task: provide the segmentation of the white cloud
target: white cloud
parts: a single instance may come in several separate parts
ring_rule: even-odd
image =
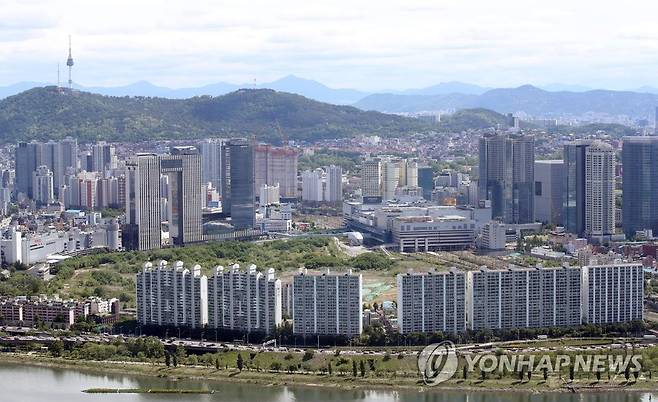
[[[143,0],[86,1],[0,0],[0,58],[3,62],[0,83],[53,80],[57,63],[65,62],[67,34],[73,34],[76,81],[86,85],[115,85],[143,79],[174,87],[203,84],[222,80],[236,82],[266,81],[292,73],[319,80],[336,87],[354,87],[367,89],[416,87],[449,80],[459,80],[491,85],[517,85],[529,82],[539,84],[558,82],[622,88],[648,84],[658,86],[655,68],[658,46],[654,20],[658,10],[656,2],[628,2],[612,6],[596,0],[501,0],[497,1],[473,0],[396,1],[350,0],[314,1],[288,0],[226,1],[192,0],[181,1]]]

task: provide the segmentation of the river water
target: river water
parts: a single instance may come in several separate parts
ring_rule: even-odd
[[[643,402],[658,401],[658,391],[654,394],[623,392],[612,392],[577,394],[564,394],[552,393],[536,394],[493,392],[468,392],[432,390],[427,392],[376,390],[341,390],[305,387],[271,387],[241,384],[188,381],[170,381],[159,378],[149,378],[120,375],[105,375],[67,369],[46,368],[26,365],[0,363],[0,402],[123,402],[200,401],[247,402],[273,401],[278,402],[408,402],[575,402]],[[175,388],[214,389],[217,393],[210,395],[186,395],[108,394],[86,394],[81,391],[90,388]]]

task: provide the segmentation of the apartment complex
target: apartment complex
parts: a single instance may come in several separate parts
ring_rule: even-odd
[[[583,321],[592,324],[603,324],[639,320],[643,320],[643,303],[644,297],[643,278],[643,268],[641,263],[624,263],[619,262],[607,265],[596,265],[582,267],[582,299]]]
[[[281,281],[275,278],[274,269],[270,268],[266,274],[258,272],[255,265],[250,265],[246,271],[240,271],[240,265],[236,264],[227,269],[221,266],[215,267],[213,276],[208,279],[208,327],[245,332],[255,332],[271,334],[282,321],[281,296]]]
[[[465,305],[466,275],[464,271],[453,270],[442,272],[417,273],[411,272],[397,275],[398,298],[397,296],[398,322],[401,333],[424,332],[448,332],[452,333],[463,332],[466,328]]]
[[[137,319],[140,324],[145,325],[172,326],[182,326],[194,328],[201,328],[208,323],[207,314],[208,309],[207,280],[206,276],[202,275],[200,266],[196,265],[190,270],[184,267],[182,261],[176,261],[171,268],[163,259],[155,269],[150,262],[145,263],[141,272],[137,273],[136,280]]]
[[[554,268],[527,268],[513,267],[501,270],[492,270],[484,267],[479,270],[467,272],[466,303],[468,330],[495,329],[532,328],[563,326],[576,326],[581,324],[581,269],[566,267]]]
[[[293,334],[298,335],[340,335],[348,337],[356,337],[362,333],[362,276],[351,272],[341,273],[308,274],[306,270],[301,270],[293,279]]]

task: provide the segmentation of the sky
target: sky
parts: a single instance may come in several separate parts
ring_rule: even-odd
[[[367,90],[417,88],[448,81],[462,81],[493,87],[510,87],[528,83],[538,85],[561,83],[613,89],[636,88],[645,85],[658,87],[658,30],[656,26],[658,2],[650,0],[613,1],[609,0],[433,0],[376,1],[366,0],[267,0],[217,1],[201,0],[0,0],[0,86],[23,81],[56,82],[58,62],[64,75],[69,33],[73,40],[74,82],[86,86],[116,86],[143,80],[174,88],[204,85],[220,81],[233,83],[266,82],[291,74],[316,80],[335,88],[353,88]]]

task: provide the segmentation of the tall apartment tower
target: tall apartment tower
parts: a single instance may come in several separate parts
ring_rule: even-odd
[[[257,271],[255,265],[250,265],[246,272],[240,271],[240,265],[236,264],[226,270],[221,266],[215,267],[213,276],[208,279],[208,328],[214,328],[244,332],[254,332],[271,334],[282,321],[281,298],[281,281],[275,278],[274,269],[270,268],[266,274]]]
[[[584,322],[590,324],[603,324],[643,320],[644,279],[643,272],[643,267],[641,263],[631,263],[618,262],[608,265],[600,265],[586,266],[582,268],[582,313]]]
[[[221,176],[222,180],[222,209],[231,219],[232,225],[236,230],[251,229],[255,226],[254,150],[254,146],[246,139],[230,139],[225,147],[222,156],[223,163]]]
[[[184,267],[181,261],[174,262],[173,267],[168,267],[166,261],[161,261],[155,269],[150,262],[145,263],[142,270],[136,274],[136,291],[137,319],[140,324],[145,325],[170,326],[180,326],[194,328],[203,328],[208,322],[207,313],[208,309],[207,278],[201,274],[201,267],[196,265],[190,270]]]
[[[392,200],[395,199],[395,191],[400,184],[400,167],[403,162],[395,159],[384,160],[382,164],[382,177],[381,181],[382,185],[382,197],[384,201]]]
[[[404,160],[400,162],[399,169],[400,177],[399,182],[399,186],[416,187],[418,186],[418,163],[414,160]]]
[[[54,194],[53,173],[47,166],[43,165],[38,167],[36,171],[33,172],[33,191],[34,199],[37,203],[45,205],[52,203],[55,199]]]
[[[468,319],[468,330],[527,328],[540,328],[560,326],[576,326],[581,324],[581,272],[579,268],[560,267],[556,268],[527,268],[513,267],[502,270],[492,270],[485,267],[479,270],[467,272],[466,308]]]
[[[276,147],[266,144],[261,144],[256,146],[254,151],[255,179],[254,178],[255,191],[259,190],[263,184],[272,185],[279,184],[281,197],[286,198],[297,198],[297,176],[299,152],[296,149],[288,147]]]
[[[528,223],[534,221],[534,140],[533,136],[507,135],[489,135],[481,138],[479,144],[479,194],[480,200],[491,200],[492,208],[492,217],[505,223]]]
[[[658,137],[650,136],[639,136],[635,137],[624,137],[622,152],[623,176],[623,229],[628,239],[632,238],[639,230],[650,229],[658,235]]]
[[[353,275],[351,271],[343,274],[337,273],[327,273],[319,275],[310,275],[303,271],[293,277],[293,333],[301,336],[316,335],[340,335],[350,338],[359,336],[362,332],[362,275]]]
[[[202,208],[204,204],[202,191],[201,170],[201,158],[196,147],[189,146],[187,147],[172,147],[169,155],[160,156],[160,170],[162,175],[168,176],[168,183],[167,206],[170,236],[174,245],[181,245],[202,241]]]
[[[615,234],[615,200],[614,196],[615,180],[615,153],[613,148],[608,144],[596,140],[585,150],[585,233],[589,238],[599,241],[603,241]]]
[[[146,250],[161,248],[161,226],[162,222],[161,211],[160,180],[160,158],[155,154],[138,154],[126,163],[126,223],[123,229],[123,238],[124,248],[128,250]]]
[[[431,333],[440,331],[444,333],[457,333],[466,331],[465,302],[466,275],[464,271],[455,270],[440,272],[397,274],[398,299],[397,297],[398,321],[401,333],[412,333],[416,332]]]
[[[574,141],[564,145],[563,153],[564,163],[563,200],[563,211],[562,213],[563,225],[568,232],[581,236],[585,236],[585,203],[586,173],[586,151],[593,141],[587,140]]]
[[[326,167],[327,178],[326,197],[326,201],[332,203],[338,203],[342,202],[343,198],[342,179],[342,167],[334,165],[329,165],[331,166]]]
[[[212,138],[203,140],[199,145],[202,162],[202,180],[204,184],[210,182],[214,188],[221,192],[221,186],[222,178],[221,174],[222,170],[222,162],[223,148],[226,143],[225,139]]]
[[[115,149],[114,145],[106,143],[104,140],[93,145],[92,146],[92,151],[91,156],[92,164],[91,169],[95,172],[103,172],[106,170],[116,168],[116,160]]]
[[[381,187],[382,173],[382,161],[378,158],[372,158],[364,161],[361,166],[362,192],[363,202],[372,204],[381,203],[382,199],[382,191]]]
[[[324,201],[323,180],[323,174],[322,169],[310,170],[306,170],[301,174],[302,188],[302,201],[313,202],[320,202]]]

